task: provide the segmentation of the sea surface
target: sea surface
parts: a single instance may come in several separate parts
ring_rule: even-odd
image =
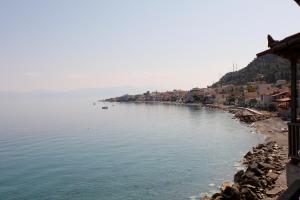
[[[103,103],[98,102],[93,105],[98,99],[76,98],[27,98],[2,98],[0,106],[0,199],[11,200],[82,200],[180,200],[197,198],[202,192],[212,192],[217,189],[223,180],[231,180],[243,155],[254,145],[263,140],[262,136],[253,132],[249,127],[233,119],[231,114],[222,111],[196,107],[157,104]],[[107,111],[100,108],[104,105],[108,105]]]

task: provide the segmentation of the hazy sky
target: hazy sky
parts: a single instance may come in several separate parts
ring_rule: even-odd
[[[270,33],[274,38],[279,39],[300,31],[300,7],[292,0],[159,0],[83,0],[79,1],[73,0],[25,0],[0,0],[0,90],[15,90],[20,91],[41,89],[60,90],[120,86],[135,86],[142,87],[153,86],[164,89],[180,88],[185,89],[191,88],[196,86],[203,87],[217,80],[225,73],[232,70],[232,64],[236,63],[239,68],[243,67],[253,59],[257,52],[266,49],[267,45],[266,35]]]

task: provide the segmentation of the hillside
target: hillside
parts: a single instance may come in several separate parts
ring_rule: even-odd
[[[288,80],[290,79],[290,63],[286,60],[274,55],[266,55],[266,56],[255,59],[244,68],[234,72],[230,72],[224,75],[217,83],[213,84],[214,87],[218,84],[245,84],[248,82],[254,81],[258,79],[263,80],[269,83],[273,83],[277,80],[283,79]],[[298,78],[300,77],[298,73]]]

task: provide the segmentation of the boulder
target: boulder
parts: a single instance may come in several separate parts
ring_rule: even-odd
[[[212,198],[207,195],[200,197],[200,200],[212,200]]]
[[[266,176],[272,179],[272,180],[276,181],[279,175],[271,171],[269,171]]]
[[[223,191],[228,187],[232,187],[233,185],[233,183],[228,181],[224,181],[226,182],[223,182],[220,189],[221,189],[221,192],[225,192]]]
[[[274,197],[278,195],[282,192],[283,189],[279,187],[276,187],[270,190],[267,190],[266,193],[267,196],[270,197]]]
[[[253,155],[251,151],[249,151],[245,154],[244,158],[247,158]]]
[[[221,193],[215,193],[215,194],[211,196],[211,199],[215,200],[220,199],[221,199],[222,195],[221,197]]]
[[[251,185],[252,185],[256,187],[261,187],[260,181],[258,177],[254,176],[251,176],[253,177],[249,177],[246,181],[243,182]]]
[[[225,200],[239,200],[241,199],[239,190],[237,188],[233,187],[227,186],[221,194],[222,198],[220,199]]]
[[[242,170],[238,171],[234,176],[234,182],[237,183],[241,183],[243,179],[244,171]]]
[[[274,169],[276,168],[272,165],[267,163],[262,162],[258,162],[259,166],[260,166],[266,169]]]
[[[257,199],[257,197],[255,193],[250,189],[247,187],[242,187],[240,191],[240,193],[243,198],[244,199],[248,200],[252,200]]]
[[[247,170],[251,171],[257,176],[261,176],[265,174],[263,170],[262,172],[262,170],[258,168],[258,164],[256,163],[254,163],[250,165]]]

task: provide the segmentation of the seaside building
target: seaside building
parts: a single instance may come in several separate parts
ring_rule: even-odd
[[[198,87],[194,88],[187,92],[186,102],[187,101],[189,103],[194,103],[203,102],[204,98],[204,94],[205,94],[204,88],[196,88]]]
[[[275,91],[277,89],[273,87],[272,84],[262,83],[257,85],[257,90],[258,96],[264,95],[265,94],[269,94]]]
[[[253,92],[246,90],[244,94],[244,100],[245,106],[251,107],[255,107],[257,104],[257,94],[256,90],[255,92]]]
[[[215,103],[220,104],[227,104],[227,99],[230,95],[231,94],[223,93],[217,93],[215,96]]]
[[[230,105],[239,105],[241,104],[240,102],[242,98],[244,93],[244,89],[243,86],[239,85],[236,85],[231,84],[227,85],[222,85],[215,88],[215,95],[214,93],[215,99],[215,103],[219,104]],[[243,105],[244,103],[244,102],[242,103]]]
[[[284,97],[286,98],[277,99],[273,101],[274,103],[279,116],[285,119],[291,118],[290,117],[290,113],[291,111],[290,106],[291,98],[289,97]]]
[[[207,96],[215,97],[216,93],[216,88],[208,87],[206,88],[204,88],[204,94],[205,98]]]

